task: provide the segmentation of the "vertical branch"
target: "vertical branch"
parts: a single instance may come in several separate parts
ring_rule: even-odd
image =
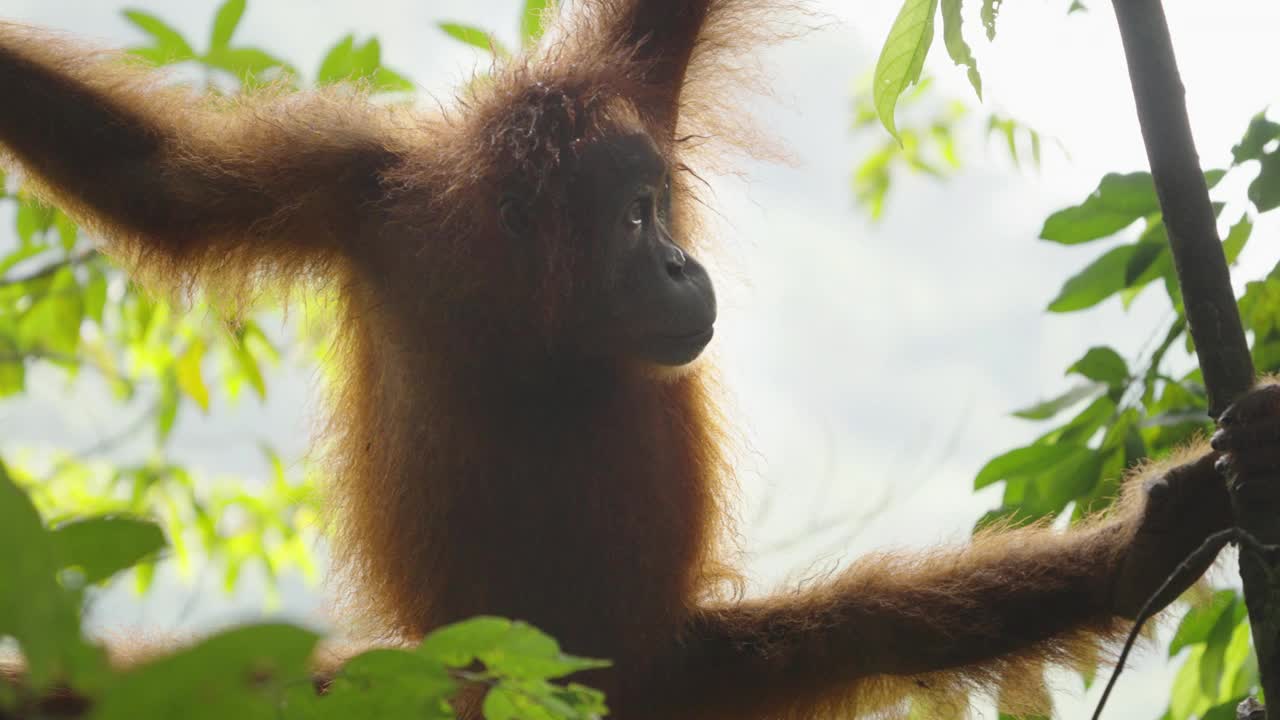
[[[1113,0],[1149,163],[1162,210],[1191,333],[1208,394],[1210,415],[1216,417],[1233,401],[1252,386],[1254,373],[1216,226],[1216,220],[1192,138],[1182,86],[1163,9],[1160,0]],[[1267,698],[1280,698],[1280,571],[1257,553],[1241,551],[1240,568],[1262,683]],[[1280,499],[1273,482],[1264,487],[1243,487],[1234,477],[1228,479],[1236,525],[1267,545],[1280,542]]]

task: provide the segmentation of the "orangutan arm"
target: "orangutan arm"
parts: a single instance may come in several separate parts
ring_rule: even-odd
[[[353,93],[280,94],[272,91],[238,98],[201,98],[183,89],[162,86],[163,76],[118,56],[87,50],[35,29],[0,22],[0,152],[17,165],[40,192],[103,237],[108,249],[147,274],[169,281],[218,273],[233,280],[264,271],[298,270],[348,242],[380,191],[380,173],[396,160],[386,144],[384,114]]]
[[[749,602],[705,607],[692,618],[679,667],[689,701],[720,712],[768,710],[784,717],[808,717],[799,708],[850,707],[864,681],[879,676],[918,676],[922,689],[934,684],[963,689],[996,681],[1009,669],[1088,660],[1101,640],[1114,639],[1180,561],[1208,535],[1231,524],[1225,488],[1213,466],[1217,454],[1208,455],[1139,484],[1146,492],[1131,493],[1107,522],[1064,533],[1041,527],[982,534],[964,549],[909,555],[883,554],[862,559],[824,586]],[[1165,605],[1186,588],[1184,584],[1160,599]]]

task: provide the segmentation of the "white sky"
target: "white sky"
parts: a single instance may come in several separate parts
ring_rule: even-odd
[[[1047,213],[1085,197],[1103,172],[1146,169],[1122,55],[1109,4],[1094,0],[1092,13],[1065,16],[1068,0],[1005,2],[995,44],[970,36],[983,73],[988,106],[1060,140],[1070,157],[1046,143],[1044,172],[1018,174],[998,147],[966,146],[967,171],[946,185],[912,177],[896,183],[884,222],[873,228],[853,206],[849,181],[853,165],[882,137],[848,132],[853,82],[870,69],[899,3],[814,2],[841,22],[760,56],[776,87],[776,98],[753,109],[798,160],[791,166],[746,165],[747,179],[717,179],[715,203],[727,224],[718,280],[725,303],[714,349],[754,452],[741,480],[747,564],[763,589],[873,547],[961,541],[980,514],[998,503],[998,489],[972,494],[971,479],[983,461],[1038,434],[1037,426],[1007,417],[1010,410],[1065,389],[1062,370],[1090,345],[1109,344],[1132,354],[1167,315],[1163,294],[1152,290],[1124,314],[1115,300],[1087,313],[1052,317],[1041,312],[1065,279],[1102,250],[1060,247],[1034,240]],[[434,21],[450,19],[496,29],[513,45],[519,0],[314,0],[307,3],[253,0],[236,41],[260,45],[308,69],[316,67],[327,45],[348,31],[381,37],[385,61],[440,96],[475,67],[479,56],[434,30]],[[1206,166],[1223,166],[1250,117],[1276,98],[1274,32],[1280,25],[1280,4],[1270,0],[1170,1],[1168,9],[1201,155]],[[265,475],[256,442],[262,436],[298,456],[308,434],[308,377],[286,366],[271,378],[271,402],[216,408],[209,420],[183,415],[175,438],[176,452],[205,474]],[[27,402],[0,405],[5,449],[90,441],[120,426],[116,411],[95,389],[43,374]],[[233,598],[165,572],[158,592],[141,600],[119,591],[102,601],[101,625],[209,626],[255,615],[262,603],[251,581]],[[139,35],[120,17],[118,3],[65,0],[9,0],[0,16],[71,31],[113,46],[140,41]],[[1171,674],[1157,653],[1144,653],[1116,691],[1107,717],[1155,717],[1165,705]],[[130,4],[162,16],[198,42],[207,36],[214,0],[137,0]],[[1256,228],[1239,278],[1255,278],[1278,259],[1269,242],[1278,224],[1269,218]],[[948,63],[938,37],[929,66],[944,91],[974,102],[962,74]],[[1082,697],[1078,680],[1060,680],[1059,717],[1083,717],[1098,691]],[[285,612],[310,617],[321,600],[292,578],[285,589]]]

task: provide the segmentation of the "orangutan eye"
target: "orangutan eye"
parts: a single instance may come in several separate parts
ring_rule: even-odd
[[[651,199],[647,197],[643,197],[636,200],[629,206],[626,219],[629,224],[639,227],[644,225],[647,221],[651,214]]]

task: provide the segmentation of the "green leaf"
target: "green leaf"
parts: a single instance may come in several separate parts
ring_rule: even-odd
[[[962,0],[941,0],[941,5],[944,33],[944,43],[949,55],[955,64],[967,66],[967,76],[979,100],[982,98],[981,78],[971,48],[965,40],[962,31]]]
[[[106,303],[108,286],[105,274],[98,267],[89,267],[89,277],[83,289],[84,315],[100,325],[103,320],[103,312]]]
[[[1234,264],[1250,238],[1253,225],[1246,213],[1231,227],[1227,236],[1223,241],[1223,251],[1229,264]]]
[[[1144,240],[1138,243],[1133,254],[1126,265],[1124,275],[1124,287],[1136,289],[1144,286],[1151,281],[1161,276],[1160,270],[1166,263],[1157,262],[1169,254],[1167,243],[1148,242],[1144,236]]]
[[[1234,698],[1242,698],[1258,683],[1258,672],[1257,659],[1252,647],[1250,623],[1246,614],[1245,618],[1236,625],[1224,656],[1224,671],[1229,675],[1229,682],[1224,683],[1221,695]]]
[[[1205,643],[1205,650],[1200,663],[1200,690],[1208,697],[1217,699],[1220,687],[1224,684],[1224,657],[1236,626],[1246,613],[1242,607],[1238,614],[1225,610],[1219,617],[1211,629]]]
[[[543,680],[560,677],[583,670],[608,666],[609,662],[564,655],[553,638],[522,622],[514,622],[502,618],[482,616],[441,628],[428,635],[417,651],[449,667],[464,667],[476,660],[482,661],[489,670],[511,678],[530,680]]]
[[[196,339],[188,347],[178,359],[175,364],[176,379],[179,387],[207,413],[209,407],[209,392],[203,380],[201,366],[205,348],[203,341]]]
[[[1209,638],[1220,617],[1224,615],[1234,618],[1234,612],[1239,601],[1236,591],[1228,589],[1215,592],[1209,602],[1202,606],[1190,608],[1183,617],[1168,647],[1168,656],[1173,657],[1185,647],[1206,642]]]
[[[379,67],[373,77],[374,88],[380,92],[410,92],[416,89],[414,83],[407,78],[394,71],[384,67]]]
[[[52,207],[33,199],[23,199],[18,206],[15,222],[15,230],[23,246],[29,245],[34,241],[37,234],[48,231],[53,225],[56,212]]]
[[[21,359],[6,359],[0,361],[0,398],[6,397],[21,393],[25,390],[25,365]],[[16,349],[6,349],[2,352],[6,354],[12,353],[16,355]]]
[[[136,518],[115,516],[99,516],[79,519],[60,525],[51,532],[51,538],[62,564],[67,567],[76,567],[82,571],[85,584],[93,584],[104,580],[164,548],[167,544],[163,533],[155,523]]]
[[[80,288],[71,269],[65,266],[55,274],[48,291],[33,304],[20,320],[17,334],[19,345],[25,350],[42,350],[69,357],[74,356],[79,346],[80,329],[84,314],[84,304]]]
[[[901,141],[895,122],[895,110],[898,99],[906,88],[918,82],[933,36],[934,20],[939,0],[905,0],[883,46],[873,74],[873,102],[882,123],[890,134]]]
[[[1097,346],[1088,350],[1084,356],[1068,368],[1067,374],[1077,373],[1089,379],[1115,386],[1123,385],[1129,378],[1129,373],[1126,362],[1115,350],[1104,346]]]
[[[1280,125],[1267,119],[1265,111],[1257,114],[1252,118],[1244,136],[1239,143],[1232,148],[1233,164],[1239,164],[1249,160],[1261,159],[1266,153],[1265,147],[1274,140],[1280,139]]]
[[[284,624],[263,624],[234,629],[214,636],[192,647],[128,671],[107,689],[95,705],[94,720],[126,720],[179,717],[189,720],[212,720],[233,717],[239,720],[274,720],[282,716],[279,699],[283,687],[292,683],[311,684],[307,662],[318,638],[310,631]]]
[[[53,227],[58,233],[60,246],[64,251],[69,253],[76,245],[78,238],[78,229],[75,223],[66,215],[60,211],[55,211],[53,219]]]
[[[1078,244],[1109,236],[1123,229],[1138,219],[1159,212],[1159,205],[1151,175],[1145,171],[1125,174],[1109,173],[1103,177],[1098,186],[1081,204],[1055,212],[1046,220],[1040,234],[1041,239],[1066,244]]]
[[[1259,212],[1267,212],[1280,206],[1280,150],[1264,156],[1260,161],[1261,165],[1260,173],[1250,184],[1247,191],[1248,198],[1255,206]]]
[[[266,395],[265,383],[257,360],[246,346],[242,338],[237,338],[231,344],[231,350],[237,366],[243,376],[251,385],[260,399],[265,399]]]
[[[520,30],[522,41],[522,46],[527,49],[533,47],[541,37],[544,31],[542,19],[548,4],[548,0],[527,0],[521,15],[521,25]]]
[[[354,35],[348,34],[331,47],[322,61],[317,74],[317,82],[322,85],[331,84],[343,81],[350,75],[353,64]]]
[[[242,81],[252,80],[258,75],[274,68],[279,68],[292,73],[292,68],[282,60],[261,49],[249,47],[235,47],[212,50],[201,59],[210,66],[229,72]]]
[[[1058,295],[1049,305],[1047,309],[1052,312],[1072,312],[1092,307],[1125,287],[1125,271],[1136,249],[1136,243],[1114,248],[1101,256],[1067,281],[1063,286]]]
[[[1075,453],[1033,480],[1033,491],[1029,491],[1022,505],[1023,510],[1036,517],[1048,516],[1062,511],[1068,503],[1088,494],[1097,484],[1104,459],[1103,455],[1085,447],[1083,452]]]
[[[498,57],[506,57],[511,54],[494,34],[472,26],[453,22],[440,22],[437,26],[451,37],[459,41],[486,51]]]
[[[178,31],[153,15],[139,10],[127,10],[122,13],[127,20],[151,37],[154,42],[154,48],[162,58],[162,62],[178,62],[196,58],[195,53],[189,44]]]
[[[162,445],[166,442],[173,428],[177,414],[179,402],[178,384],[176,374],[172,372],[164,373],[161,383],[156,415],[157,442]]]
[[[372,76],[381,65],[381,49],[379,40],[375,37],[370,39],[362,46],[352,52],[353,68],[352,79],[364,79]]]
[[[211,32],[209,44],[211,50],[220,50],[228,47],[234,32],[242,19],[246,6],[246,0],[226,0],[217,11]]]
[[[1079,0],[1073,0],[1067,11],[1068,15],[1078,12],[1085,12],[1089,9]]]
[[[1192,716],[1201,714],[1210,707],[1212,700],[1199,692],[1199,663],[1204,649],[1201,644],[1192,648],[1175,678],[1169,705],[1169,717],[1173,720],[1189,720]]]
[[[59,563],[55,546],[28,496],[13,482],[4,466],[0,463],[0,546],[12,550],[0,566],[0,636],[11,636],[17,640],[27,667],[27,681],[36,689],[43,688],[56,679],[64,680],[87,676],[102,666],[102,656],[81,641],[79,619],[74,596],[55,581]]]
[[[993,41],[996,34],[996,23],[1001,4],[1003,0],[983,0],[983,6],[981,12],[981,20],[986,31],[987,37],[989,41]]]
[[[1016,411],[1012,413],[1015,417],[1030,420],[1042,420],[1050,418],[1065,409],[1085,399],[1095,395],[1105,389],[1101,385],[1090,383],[1079,385],[1056,397]]]
[[[1041,444],[1014,449],[992,459],[979,471],[974,481],[974,490],[980,489],[996,482],[1016,477],[1031,475],[1045,471],[1076,456],[1090,452],[1087,448],[1075,445]]]
[[[414,720],[451,720],[455,717],[447,701],[457,690],[457,685],[443,665],[418,653],[387,649],[378,649],[363,653],[345,663],[334,679],[324,698],[317,707],[323,711],[325,717],[361,717]]]
[[[1204,712],[1199,718],[1199,720],[1236,720],[1237,716],[1237,705],[1245,699],[1241,696],[1215,706]]]

